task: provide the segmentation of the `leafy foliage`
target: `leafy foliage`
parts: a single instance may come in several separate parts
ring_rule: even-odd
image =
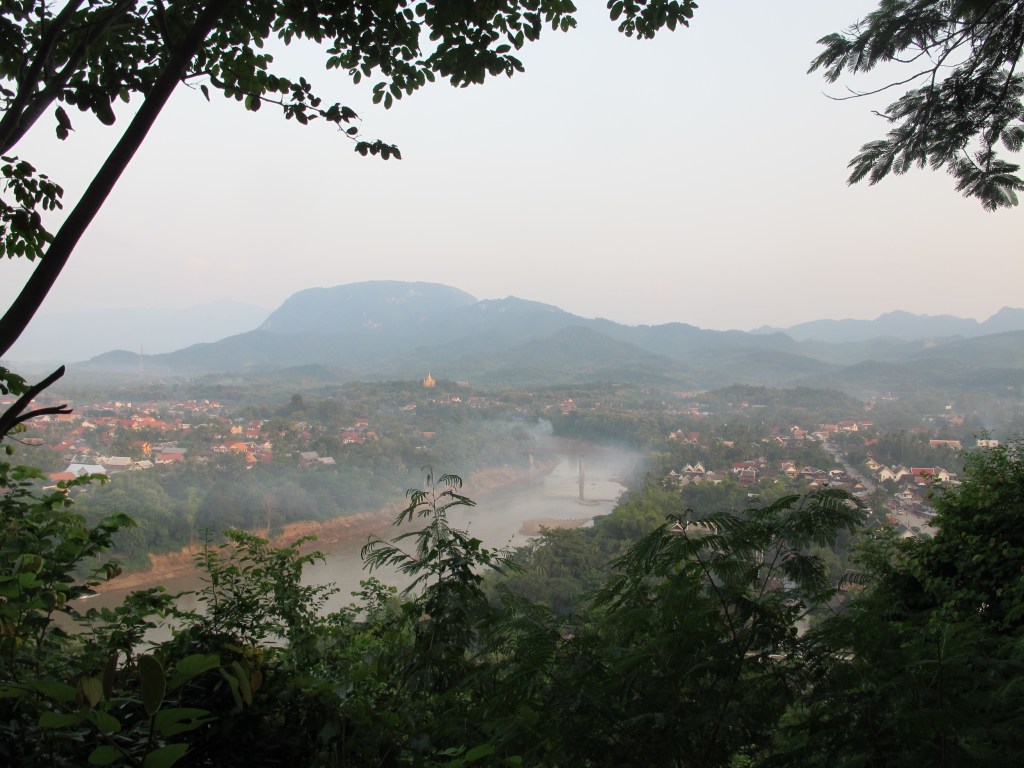
[[[897,542],[885,537],[869,542],[862,555],[862,567],[874,579],[847,611],[822,624],[808,638],[817,678],[781,733],[780,762],[802,766],[925,765],[954,766],[1015,764],[1023,746],[1020,728],[1024,702],[1019,683],[1022,673],[1020,604],[1023,567],[1020,518],[1024,513],[1022,445],[1016,443],[968,456],[964,482],[936,499],[940,532],[926,542]]]
[[[371,571],[386,566],[413,578],[402,594],[419,594],[412,604],[416,612],[414,633],[416,650],[408,673],[418,679],[417,686],[435,690],[449,687],[457,675],[464,674],[467,654],[473,651],[482,623],[492,617],[492,608],[481,587],[484,576],[481,569],[489,569],[501,573],[513,566],[510,552],[485,549],[481,541],[449,525],[446,512],[455,507],[476,505],[472,500],[458,493],[463,481],[457,475],[445,474],[436,478],[428,469],[425,489],[409,491],[409,503],[394,522],[397,526],[420,517],[428,521],[424,528],[399,534],[391,543],[372,537],[361,551],[365,564]],[[399,544],[411,540],[416,544],[412,552],[405,552]]]
[[[873,185],[891,173],[900,175],[915,167],[945,168],[956,179],[958,192],[979,199],[987,210],[1018,204],[1017,192],[1024,188],[1017,164],[1003,160],[1000,151],[1019,152],[1024,142],[1024,74],[1016,68],[1024,49],[1024,4],[1016,0],[882,0],[876,10],[844,32],[831,34],[818,41],[826,48],[812,63],[811,71],[821,69],[831,83],[846,73],[864,74],[879,65],[898,62],[912,73],[872,93],[912,83],[916,84],[880,114],[893,126],[886,138],[868,142],[850,163],[850,184],[866,179]]]
[[[788,496],[766,507],[696,519],[691,515],[675,516],[641,541],[614,565],[621,571],[596,594],[596,605],[608,611],[599,630],[601,662],[613,691],[600,694],[609,709],[601,726],[611,738],[603,746],[611,755],[603,764],[621,764],[645,744],[658,763],[668,765],[720,765],[745,750],[761,751],[766,745],[757,734],[771,733],[776,715],[790,702],[800,671],[793,663],[802,650],[795,626],[811,608],[826,602],[833,590],[821,558],[805,553],[808,545],[830,540],[841,530],[852,530],[862,522],[862,510],[845,492],[819,491],[806,497]]]
[[[112,516],[91,527],[79,516],[70,511],[68,493],[98,479],[87,475],[67,482],[48,492],[39,491],[40,472],[0,461],[0,520],[3,526],[0,547],[0,651],[6,673],[16,680],[30,675],[50,649],[61,646],[63,635],[54,631],[54,617],[58,614],[74,616],[68,601],[87,595],[98,582],[93,576],[80,582],[76,571],[83,561],[100,555],[110,547],[113,533],[132,523],[126,516]],[[110,579],[121,571],[114,562],[104,562],[95,571]]]

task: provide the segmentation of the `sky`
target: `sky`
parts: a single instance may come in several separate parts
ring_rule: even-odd
[[[945,172],[919,171],[875,185],[846,186],[846,164],[862,144],[885,133],[884,121],[871,114],[895,97],[840,101],[826,97],[873,82],[851,80],[832,85],[807,70],[821,36],[847,26],[875,6],[868,0],[706,1],[689,27],[645,42],[621,37],[596,0],[580,0],[579,29],[551,34],[520,52],[527,72],[463,90],[439,83],[402,100],[389,111],[370,103],[370,85],[353,86],[342,73],[323,70],[324,54],[311,47],[278,52],[281,70],[307,76],[327,102],[338,100],[359,112],[364,136],[382,138],[401,147],[401,162],[359,157],[350,142],[328,125],[297,126],[267,108],[253,115],[238,104],[180,87],[69,263],[41,313],[100,308],[175,308],[228,299],[274,309],[296,290],[370,280],[428,281],[454,286],[482,299],[512,296],[552,304],[575,314],[633,324],[682,322],[713,329],[783,327],[818,318],[872,318],[892,310],[986,318],[1005,306],[1024,306],[1024,263],[1019,245],[1024,209],[987,213],[977,201],[961,198]],[[43,125],[18,147],[18,154],[65,185],[67,202],[74,201],[116,139],[114,131],[72,114],[77,131],[62,143]],[[12,300],[32,264],[4,259],[0,301]],[[133,105],[126,105],[116,127],[124,127]]]

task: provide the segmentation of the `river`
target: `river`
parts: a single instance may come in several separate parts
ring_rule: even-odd
[[[490,548],[513,547],[525,544],[529,537],[521,532],[525,523],[547,522],[552,526],[559,521],[586,521],[612,511],[619,496],[625,489],[623,481],[633,473],[642,458],[640,453],[591,444],[568,445],[551,440],[556,449],[542,460],[547,466],[554,465],[550,472],[512,486],[486,492],[468,485],[461,490],[479,503],[474,507],[457,507],[449,511],[449,521],[455,527],[464,528]],[[333,584],[339,589],[325,607],[334,610],[352,602],[351,594],[369,574],[363,568],[359,553],[366,541],[365,534],[331,543],[324,560],[307,567],[304,577],[306,583],[316,585]],[[170,592],[190,592],[203,587],[199,572],[192,571],[161,580]],[[115,580],[100,594],[80,607],[113,607],[122,601],[127,590],[118,588]],[[403,587],[409,582],[406,578],[392,571],[378,571],[372,574],[385,583]],[[584,465],[583,501],[579,497],[579,460],[582,452]],[[401,531],[385,525],[377,534],[388,539]],[[193,597],[187,596],[181,600],[182,607],[193,609],[197,607]]]
[[[641,457],[637,452],[590,445],[583,455],[584,473],[583,501],[579,496],[579,454],[557,454],[555,468],[532,485],[527,482],[487,494],[475,507],[456,507],[449,511],[448,518],[452,527],[463,528],[490,548],[513,547],[525,544],[529,537],[521,532],[525,524],[533,522],[586,520],[611,512],[624,489],[623,481],[638,467]],[[307,569],[306,579],[309,584],[335,584],[339,590],[326,607],[330,610],[351,603],[351,594],[368,575],[358,555],[364,541],[355,541],[342,545],[326,556],[325,561]],[[403,587],[408,580],[393,571],[379,571],[372,574],[385,583]],[[393,528],[379,532],[382,537],[389,537],[401,531]],[[468,486],[462,491],[473,498],[473,488]]]

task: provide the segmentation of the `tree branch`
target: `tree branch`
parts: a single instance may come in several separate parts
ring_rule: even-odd
[[[40,382],[34,385],[21,395],[0,417],[0,440],[3,440],[14,427],[35,416],[51,413],[71,413],[67,405],[43,408],[25,413],[32,400],[64,375],[65,367],[61,366]]]
[[[190,62],[204,41],[235,0],[214,0],[205,7],[192,27],[175,49],[137,113],[75,207],[70,213],[19,295],[0,321],[0,355],[6,353],[25,329],[49,292],[83,234],[91,223],[155,122],[176,86],[184,76]]]
[[[40,40],[36,55],[27,71],[18,78],[18,93],[0,121],[0,152],[7,153],[25,132],[28,126],[22,127],[22,117],[31,105],[33,94],[32,84],[38,81],[44,67],[48,61],[59,36],[72,17],[84,0],[73,0],[65,6],[48,27]]]

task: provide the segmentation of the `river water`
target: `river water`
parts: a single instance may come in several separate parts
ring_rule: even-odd
[[[533,485],[527,482],[489,494],[478,500],[478,506],[453,508],[448,514],[449,523],[454,527],[465,529],[489,548],[513,547],[525,544],[529,537],[521,532],[525,523],[536,521],[585,520],[611,512],[624,488],[623,482],[637,467],[641,458],[639,453],[590,445],[583,455],[584,475],[583,500],[580,499],[580,455],[563,453],[553,456],[558,461],[551,473],[536,479]],[[339,591],[328,604],[327,609],[335,609],[351,602],[351,594],[369,574],[363,569],[359,551],[364,541],[342,546],[327,556],[325,561],[307,569],[305,576],[309,584],[335,584]],[[385,583],[403,588],[408,582],[406,578],[392,571],[375,571],[372,575]],[[382,537],[390,537],[402,531],[394,528],[380,532]],[[473,498],[473,489],[468,486],[462,490]]]
[[[541,521],[586,520],[610,513],[625,487],[623,483],[640,464],[640,453],[591,444],[559,444],[563,450],[548,453],[543,460],[546,466],[554,465],[550,472],[497,491],[475,493],[468,483],[461,491],[478,502],[476,507],[457,507],[449,511],[448,520],[453,527],[465,529],[489,548],[514,547],[525,544],[529,537],[521,532],[525,523]],[[360,538],[333,544],[325,559],[306,568],[303,582],[313,585],[335,585],[338,591],[324,607],[331,612],[352,602],[352,593],[359,589],[359,582],[371,575],[363,567],[360,550],[367,539]],[[195,591],[203,587],[200,573],[193,572],[166,579],[163,585],[174,593]],[[81,607],[113,607],[123,600],[126,591],[110,589]],[[379,570],[371,574],[384,583],[402,588],[408,584],[408,578],[391,570]],[[198,609],[194,595],[184,594],[179,601],[182,608]],[[402,531],[393,527],[385,527],[378,534],[383,538],[390,538]],[[150,635],[150,639],[167,639],[170,630],[162,628]],[[580,499],[580,456],[582,452],[584,468],[583,500]]]

